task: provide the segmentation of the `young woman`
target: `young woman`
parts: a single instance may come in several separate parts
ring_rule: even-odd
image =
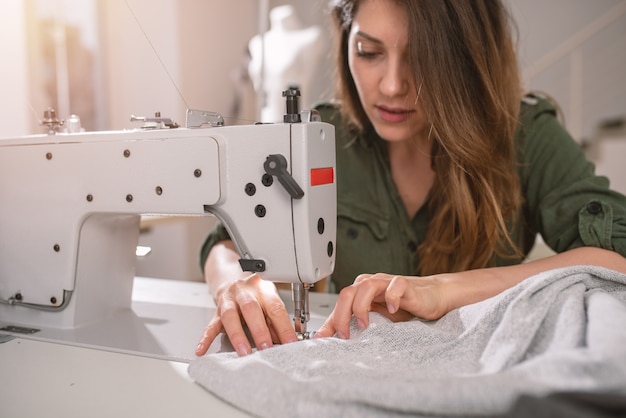
[[[349,323],[353,316],[361,328],[368,325],[368,311],[376,311],[398,322],[412,318],[435,319],[458,307],[486,299],[541,271],[578,264],[593,264],[626,272],[626,197],[609,189],[607,178],[595,176],[594,168],[557,120],[555,108],[540,96],[522,95],[509,17],[500,0],[333,0],[332,15],[336,30],[337,102],[318,107],[324,120],[336,126],[338,217],[336,268],[330,282],[340,292],[335,310],[315,336],[349,338]],[[206,280],[217,302],[217,310],[195,352],[202,356],[217,335],[225,331],[239,356],[252,352],[241,322],[245,322],[258,350],[297,340],[291,320],[272,283],[240,271],[238,256],[223,227],[216,228],[202,249]],[[522,263],[539,233],[557,255],[528,263]]]

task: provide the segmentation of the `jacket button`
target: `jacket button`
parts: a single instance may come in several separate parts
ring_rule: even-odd
[[[359,235],[358,230],[357,230],[353,228],[349,228],[347,231],[347,235],[349,239],[355,240],[358,236]]]
[[[592,201],[587,204],[586,208],[589,214],[596,215],[602,212],[602,206],[599,202],[595,201]]]

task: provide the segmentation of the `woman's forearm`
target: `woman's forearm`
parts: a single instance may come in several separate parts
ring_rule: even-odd
[[[575,265],[595,265],[626,273],[626,258],[615,252],[592,247],[583,247],[522,264],[502,267],[497,267],[473,270],[457,273],[435,276],[435,279],[442,283],[447,303],[446,312],[463,306],[481,301],[496,295],[509,288],[514,286],[529,277],[548,270]]]
[[[240,257],[232,241],[227,240],[216,243],[211,250],[205,263],[204,274],[205,280],[208,285],[211,294],[215,299],[218,295],[219,291],[223,288],[225,284],[244,278],[251,273],[243,272],[238,261]]]

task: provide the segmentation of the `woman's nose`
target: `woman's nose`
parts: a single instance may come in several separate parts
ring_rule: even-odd
[[[389,60],[385,68],[381,78],[379,87],[381,92],[386,96],[406,95],[408,91],[410,75],[407,65],[397,60]]]

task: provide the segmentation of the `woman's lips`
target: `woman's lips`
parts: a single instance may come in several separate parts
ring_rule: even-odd
[[[398,108],[392,108],[384,106],[376,106],[377,111],[379,116],[383,121],[391,123],[397,123],[406,121],[409,117],[413,110],[404,109]]]

